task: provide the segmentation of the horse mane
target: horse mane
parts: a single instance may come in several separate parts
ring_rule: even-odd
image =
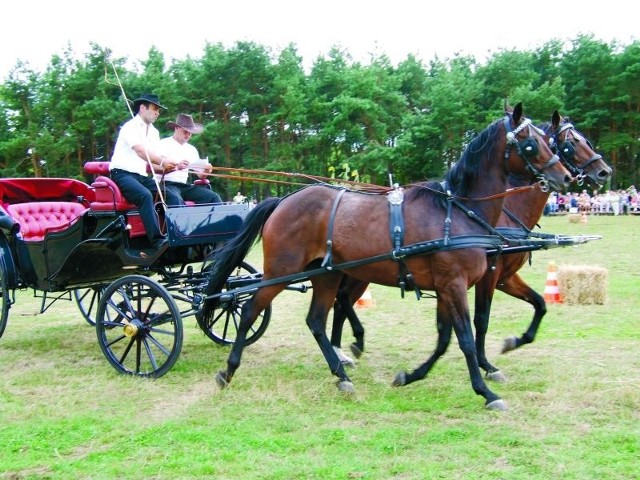
[[[535,125],[547,134],[553,131],[553,126],[552,122],[548,121],[545,122],[540,124]],[[571,120],[569,116],[560,116],[560,119],[559,126],[562,126],[573,122]],[[575,126],[574,129],[575,131]]]
[[[503,120],[501,119],[494,122],[473,138],[462,154],[460,158],[445,175],[445,181],[448,185],[450,190],[459,196],[467,196],[471,187],[477,184],[483,180],[486,170],[480,167],[482,164],[481,159],[488,156],[495,156],[495,149],[497,145],[497,134]]]
[[[408,190],[406,194],[407,199],[417,199],[432,192],[438,192],[445,193],[445,188],[458,196],[467,196],[471,187],[477,182],[482,181],[486,170],[481,168],[483,156],[496,156],[494,151],[497,146],[497,135],[503,120],[498,119],[473,138],[465,149],[460,158],[449,170],[446,174],[443,182],[433,181],[418,183],[415,188]],[[433,199],[437,204],[444,205],[444,195],[438,195]]]
[[[538,124],[537,127],[547,134],[551,131],[552,127],[552,123],[550,122],[543,122],[545,123]]]

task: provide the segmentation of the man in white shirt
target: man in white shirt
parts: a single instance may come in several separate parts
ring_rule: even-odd
[[[134,117],[125,123],[120,129],[110,164],[110,175],[128,201],[138,206],[140,214],[147,236],[153,247],[159,250],[164,250],[168,245],[168,240],[162,235],[154,205],[154,195],[157,191],[157,185],[153,177],[148,176],[147,167],[150,162],[154,169],[161,168],[167,171],[175,170],[178,166],[177,162],[171,162],[157,152],[157,147],[160,139],[158,131],[153,124],[160,114],[160,109],[164,107],[159,102],[158,96],[153,94],[143,94],[133,102]],[[166,191],[166,204],[176,205],[183,201],[173,192]]]
[[[182,113],[177,115],[175,122],[171,121],[167,122],[167,128],[174,128],[174,134],[159,141],[158,152],[172,163],[176,163],[178,168],[167,173],[156,173],[156,178],[163,183],[166,191],[171,191],[176,196],[181,197],[181,201],[192,201],[197,204],[212,203],[222,203],[221,197],[215,192],[205,187],[188,183],[189,170],[200,170],[200,176],[204,177],[212,171],[212,166],[200,159],[197,149],[192,145],[188,143],[192,135],[201,133],[204,129],[201,124],[195,123],[191,115]]]

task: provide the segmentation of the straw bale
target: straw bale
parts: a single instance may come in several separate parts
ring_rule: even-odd
[[[608,271],[602,267],[587,265],[565,265],[559,267],[557,275],[559,292],[565,304],[577,304],[584,305],[597,304],[602,305],[605,303],[607,295],[607,287]]]

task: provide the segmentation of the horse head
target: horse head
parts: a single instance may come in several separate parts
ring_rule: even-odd
[[[538,180],[543,191],[555,190],[560,191],[566,191],[572,180],[571,174],[560,161],[559,156],[553,152],[549,144],[548,136],[544,131],[532,124],[531,120],[523,115],[522,103],[518,103],[513,109],[505,108],[504,128],[506,132],[506,139],[505,162],[507,170],[514,174],[529,175]]]
[[[568,119],[563,118],[556,109],[552,116],[551,122],[541,126],[550,139],[551,147],[559,156],[561,161],[576,179],[578,185],[582,185],[585,179],[597,187],[601,187],[608,181],[612,174],[612,170],[604,161],[602,156],[594,151],[590,142],[570,123]]]

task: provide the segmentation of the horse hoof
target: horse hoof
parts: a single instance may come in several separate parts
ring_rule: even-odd
[[[513,336],[505,339],[503,343],[502,354],[509,352],[516,349],[517,347],[517,337]]]
[[[496,411],[505,411],[507,410],[507,406],[503,399],[498,399],[486,404],[486,408],[489,410]]]
[[[498,383],[505,383],[507,382],[507,378],[501,371],[497,370],[495,371],[486,373],[486,378],[493,381],[494,381]]]
[[[223,371],[219,371],[215,376],[215,380],[219,388],[223,389],[228,386],[229,382],[227,380],[226,376],[226,372]]]
[[[337,383],[338,390],[346,394],[355,394],[355,389],[352,382],[342,380],[344,381],[338,381]]]
[[[350,349],[353,355],[358,359],[360,358],[363,352],[355,343],[353,343],[350,345]]]
[[[356,364],[355,360],[344,354],[340,348],[334,346],[333,348],[340,361],[343,366],[355,368]]]
[[[406,374],[405,372],[401,372],[396,375],[396,376],[392,383],[393,388],[394,387],[403,386],[406,384]]]

